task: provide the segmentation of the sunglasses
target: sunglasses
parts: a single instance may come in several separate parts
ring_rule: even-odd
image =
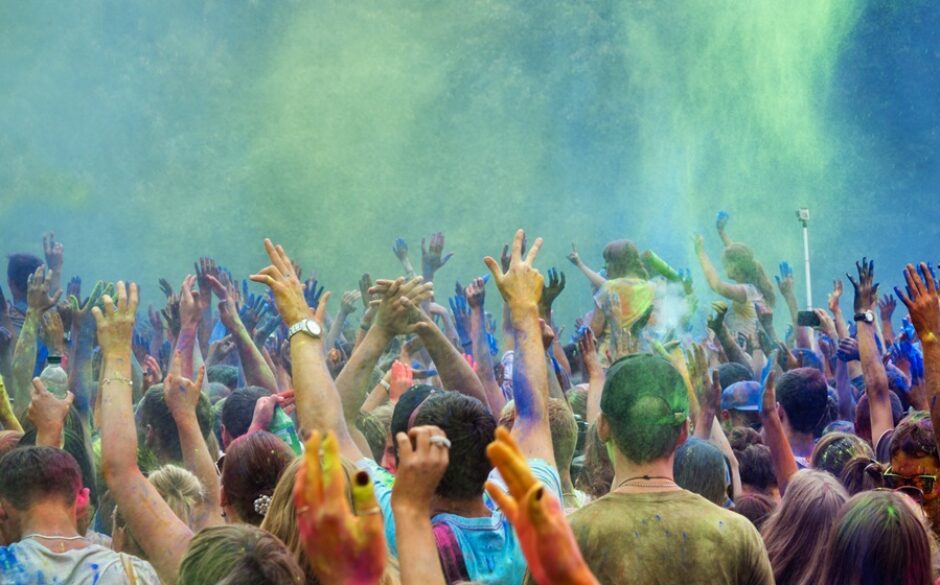
[[[890,465],[883,474],[884,484],[888,488],[897,490],[901,488],[912,487],[916,488],[922,492],[922,494],[933,493],[937,478],[937,476],[925,474],[912,476],[905,476],[893,472]]]
[[[915,501],[919,506],[923,506],[925,500],[924,493],[920,489],[913,486],[903,486],[895,489],[883,488],[877,488],[872,491],[879,492],[889,492],[900,493],[909,497]]]

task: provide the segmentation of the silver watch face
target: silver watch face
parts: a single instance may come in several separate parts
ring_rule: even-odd
[[[314,337],[320,337],[321,333],[321,328],[318,322],[312,319],[308,319],[304,321],[304,327],[303,327],[306,332]]]

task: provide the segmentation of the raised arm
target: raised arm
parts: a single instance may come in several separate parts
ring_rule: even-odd
[[[770,450],[776,477],[781,494],[784,493],[789,480],[797,473],[798,467],[779,415],[775,392],[776,369],[772,369],[765,380],[760,415],[764,429],[765,441]],[[776,362],[775,355],[772,362]]]
[[[725,211],[721,210],[717,213],[716,220],[716,228],[725,248],[731,246],[734,242],[728,234],[726,229],[731,215]]]
[[[487,335],[486,318],[484,309],[486,281],[482,278],[475,278],[465,290],[470,312],[470,333],[472,344],[472,353],[477,375],[483,386],[491,412],[498,413],[502,411],[506,401],[495,375],[493,356],[492,356]]]
[[[747,289],[745,285],[733,284],[722,281],[718,273],[704,248],[704,238],[700,235],[696,235],[693,241],[696,254],[702,267],[706,281],[711,289],[715,292],[724,297],[734,301],[743,303],[747,301]]]
[[[594,271],[583,262],[580,256],[575,243],[573,241],[571,251],[567,256],[568,260],[578,268],[586,277],[594,288],[600,288],[606,281],[606,279],[598,273]]]
[[[327,365],[321,337],[324,325],[324,317],[329,293],[325,293],[315,313],[309,308],[303,294],[303,287],[288,257],[281,246],[276,246],[267,238],[264,245],[272,263],[250,278],[271,288],[280,316],[289,327],[304,322],[304,327],[290,338],[290,352],[298,420],[302,429],[310,432],[317,430],[335,432],[343,456],[355,461],[363,458],[362,452],[353,440],[346,423],[340,398]]]
[[[233,297],[222,283],[210,275],[208,279],[212,288],[219,300],[219,311],[221,321],[226,327],[237,350],[247,383],[265,388],[273,393],[278,393],[277,380],[240,317]]]
[[[130,528],[163,582],[171,585],[176,583],[180,562],[192,537],[192,532],[176,515],[137,467],[137,439],[132,402],[131,365],[131,344],[138,299],[136,284],[131,283],[129,293],[123,282],[117,282],[117,305],[109,296],[103,297],[104,310],[93,308],[103,359],[99,397],[100,403],[100,424],[102,451],[102,472],[109,489]]]
[[[407,242],[402,238],[399,237],[394,241],[392,249],[393,252],[399,260],[404,271],[406,280],[412,280],[415,276],[415,271],[409,256],[409,250]]]
[[[36,361],[37,349],[37,341],[41,316],[46,310],[55,305],[62,293],[60,290],[50,297],[50,290],[53,276],[51,271],[47,271],[41,265],[28,280],[27,302],[28,306],[23,326],[18,337],[13,360],[13,376],[12,385],[14,408],[17,413],[24,413],[30,401],[31,380]]]
[[[64,245],[56,240],[54,232],[50,232],[43,235],[43,248],[46,265],[51,275],[49,286],[50,292],[55,293],[61,289],[61,280],[64,255]]]
[[[504,272],[491,256],[484,259],[504,300],[508,305],[515,346],[513,385],[516,410],[516,420],[511,433],[526,458],[539,458],[551,464],[554,460],[553,449],[547,411],[548,387],[547,373],[538,315],[538,304],[542,293],[543,277],[533,265],[543,241],[538,237],[524,260],[521,253],[524,231],[520,229],[516,233],[513,243],[511,261],[508,271]]]
[[[92,313],[92,307],[100,304],[101,298],[106,291],[106,284],[102,281],[98,281],[93,288],[88,298],[83,302],[76,296],[70,296],[69,301],[72,311],[72,329],[69,376],[69,389],[75,396],[75,408],[85,421],[89,421],[96,390],[94,381],[92,357],[95,345],[96,329],[96,323]]]
[[[878,284],[873,282],[873,262],[866,258],[857,263],[858,281],[848,276],[855,290],[854,310],[856,315],[867,314],[871,319],[857,320],[857,341],[870,409],[872,439],[875,446],[885,432],[894,428],[887,376],[875,339],[875,324],[872,312],[877,300]]]
[[[920,263],[921,276],[911,263],[905,267],[908,295],[896,288],[895,292],[908,309],[914,326],[922,345],[924,356],[924,381],[935,437],[940,436],[940,405],[937,400],[940,395],[940,298],[938,294],[937,284],[929,267],[924,263]]]

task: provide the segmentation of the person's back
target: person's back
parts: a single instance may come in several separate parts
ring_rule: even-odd
[[[0,547],[0,585],[23,585],[39,583],[67,583],[71,585],[113,585],[131,583],[142,585],[159,585],[160,581],[149,563],[88,542],[86,538],[78,533],[77,520],[78,511],[88,506],[88,489],[82,488],[80,471],[74,459],[65,451],[49,447],[20,447],[0,458],[0,531],[8,545]]]
[[[598,435],[612,447],[615,476],[611,493],[584,507],[570,517],[572,528],[586,562],[600,583],[623,583],[703,585],[757,585],[774,582],[765,547],[757,531],[746,518],[724,509],[695,494],[680,488],[672,479],[676,448],[688,438],[688,395],[680,374],[665,359],[647,354],[636,354],[619,360],[610,368],[602,396]]]
[[[685,490],[664,492],[642,493],[611,493],[591,503],[568,517],[585,560],[601,584],[637,583],[650,584],[731,584],[740,585],[772,583],[769,564],[759,533],[745,517],[717,506],[701,496]]]

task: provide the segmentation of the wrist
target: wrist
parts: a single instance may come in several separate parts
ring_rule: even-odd
[[[198,419],[194,408],[191,410],[189,409],[177,411],[171,411],[172,416],[177,425],[182,425],[190,423],[198,424]]]

